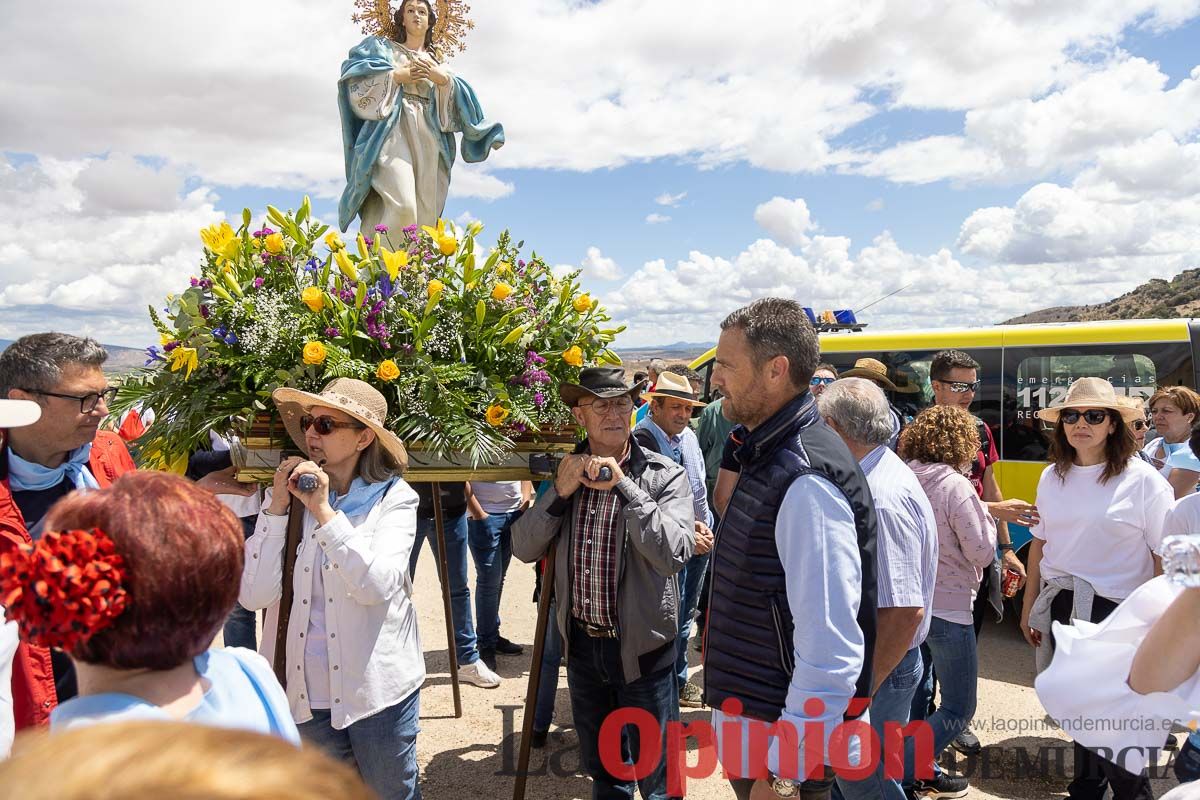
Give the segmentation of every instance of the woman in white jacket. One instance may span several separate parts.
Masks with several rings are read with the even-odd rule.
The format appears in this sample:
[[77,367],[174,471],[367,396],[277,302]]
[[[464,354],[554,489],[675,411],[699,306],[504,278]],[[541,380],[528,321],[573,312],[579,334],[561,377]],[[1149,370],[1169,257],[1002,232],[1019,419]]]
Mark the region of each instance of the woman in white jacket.
[[[355,765],[367,784],[382,798],[420,798],[416,752],[420,688],[426,675],[407,567],[415,536],[418,495],[398,476],[408,460],[402,442],[385,428],[387,405],[384,396],[363,381],[341,378],[330,382],[319,395],[281,388],[272,395],[292,438],[308,457],[286,459],[279,467],[254,534],[246,543],[246,564],[239,601],[248,609],[268,608],[261,651],[270,659],[274,652],[282,582],[283,553],[291,498],[304,505],[303,532],[292,577],[294,592],[286,640],[286,693],[302,738]],[[314,476],[315,490],[299,489],[301,476]]]

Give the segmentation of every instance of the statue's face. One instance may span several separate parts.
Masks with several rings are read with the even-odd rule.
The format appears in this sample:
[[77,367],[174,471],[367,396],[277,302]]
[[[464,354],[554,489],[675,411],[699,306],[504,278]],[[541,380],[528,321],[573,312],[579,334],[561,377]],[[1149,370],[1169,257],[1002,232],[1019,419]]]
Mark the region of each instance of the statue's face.
[[428,5],[420,0],[411,0],[405,4],[402,17],[403,25],[406,33],[421,36],[428,30],[430,22]]

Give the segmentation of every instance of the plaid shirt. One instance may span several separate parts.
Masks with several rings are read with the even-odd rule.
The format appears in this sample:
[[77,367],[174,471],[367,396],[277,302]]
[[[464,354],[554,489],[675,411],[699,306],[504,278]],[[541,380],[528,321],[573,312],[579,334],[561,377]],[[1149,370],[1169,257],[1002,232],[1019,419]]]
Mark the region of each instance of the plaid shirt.
[[[621,499],[616,490],[602,491],[580,486],[580,496],[575,508],[575,521],[571,552],[572,579],[571,614],[584,623],[615,629],[617,620],[617,561],[622,539],[625,533]],[[623,470],[628,459],[621,463]]]

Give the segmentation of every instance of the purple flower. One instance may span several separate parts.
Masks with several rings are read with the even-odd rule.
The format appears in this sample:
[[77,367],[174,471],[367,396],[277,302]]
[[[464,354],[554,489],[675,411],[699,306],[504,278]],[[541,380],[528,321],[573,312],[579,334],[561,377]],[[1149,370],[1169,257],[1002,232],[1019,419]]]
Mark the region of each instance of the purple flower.
[[374,230],[378,233],[385,233],[389,231],[389,226],[380,224],[375,226]]
[[546,401],[545,395],[540,391],[535,393],[533,399],[535,406],[539,408],[543,407]]
[[164,352],[170,352],[180,345],[180,342],[178,340],[169,342],[164,345]]
[[210,308],[206,305],[202,305],[199,307],[199,311],[202,318],[206,320],[210,317]]
[[200,281],[196,278],[191,276],[190,280],[190,284],[193,288],[199,286]]
[[385,273],[381,275],[378,287],[380,297],[385,301],[389,299],[394,292],[394,288],[388,275]]
[[367,247],[369,247],[373,246],[373,239],[370,237],[364,237],[364,241]]
[[145,351],[148,357],[144,365],[144,366],[148,366],[157,361],[165,361],[165,359],[159,352],[157,346],[148,346]]
[[237,344],[239,340],[235,333],[231,331],[227,335],[224,340],[227,345],[232,345]]
[[223,326],[219,326],[213,330],[213,335],[217,338],[223,338],[226,334],[226,328]]
[[253,233],[253,236],[257,238],[264,238],[275,233],[275,231],[268,227],[264,226],[263,228]]
[[406,355],[410,355],[413,353],[414,349],[413,345],[409,344],[405,344],[401,346],[402,352]]
[[512,427],[518,433],[524,434],[529,429],[522,423],[514,423]]
[[261,288],[264,284],[264,278],[260,277],[256,277],[253,282],[254,288]]
[[319,268],[320,264],[319,260],[314,257],[309,259],[306,263],[304,267],[304,271],[309,272],[315,272]]
[[324,332],[328,338],[336,338],[340,336],[340,332],[338,328],[334,327],[327,327]]

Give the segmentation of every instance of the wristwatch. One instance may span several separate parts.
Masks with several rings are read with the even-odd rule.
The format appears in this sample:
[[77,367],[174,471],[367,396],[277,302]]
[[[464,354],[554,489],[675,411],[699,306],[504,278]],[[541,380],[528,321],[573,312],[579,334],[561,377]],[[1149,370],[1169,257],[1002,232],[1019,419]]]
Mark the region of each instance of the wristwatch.
[[1012,543],[1008,542],[1009,543],[1000,543],[998,546],[1001,551],[1013,551],[1014,547]]
[[768,784],[773,792],[778,796],[784,798],[794,798],[799,797],[800,785],[797,781],[790,779],[778,777],[772,774],[768,779]]

